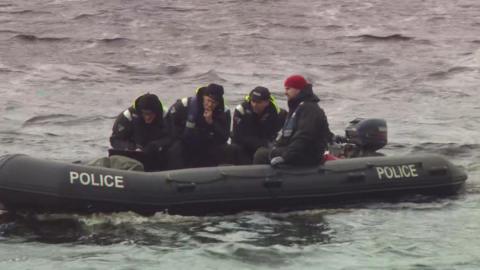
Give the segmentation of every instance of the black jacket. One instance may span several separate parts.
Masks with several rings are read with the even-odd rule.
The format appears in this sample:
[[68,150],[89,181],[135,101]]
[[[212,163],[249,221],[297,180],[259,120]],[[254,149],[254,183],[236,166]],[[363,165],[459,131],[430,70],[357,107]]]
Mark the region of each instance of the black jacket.
[[111,145],[114,149],[129,150],[134,150],[138,148],[143,148],[152,147],[157,149],[160,147],[167,147],[171,142],[171,137],[167,126],[163,118],[163,109],[160,102],[159,108],[154,112],[158,115],[152,124],[146,124],[140,114],[138,103],[140,97],[135,100],[134,105],[118,115],[114,123],[110,140]]
[[[195,99],[193,97],[185,98],[176,101],[170,108],[166,118],[169,124],[173,138],[181,141],[190,149],[203,149],[213,145],[219,145],[224,144],[228,141],[231,120],[230,117],[230,112],[225,110],[223,98],[213,113],[213,124],[208,124],[204,119],[203,114],[204,112],[202,98],[203,100],[202,88],[200,88]],[[198,106],[194,117],[194,126],[187,127],[187,120],[191,111],[191,106]],[[196,105],[192,103],[196,101]]]
[[233,119],[232,142],[243,147],[248,153],[252,154],[260,147],[267,147],[269,143],[274,141],[278,132],[282,127],[286,117],[287,112],[281,108],[278,112],[274,104],[270,103],[263,114],[259,116],[253,112],[251,105],[249,101],[244,101],[243,103],[237,106],[234,112]]
[[[282,148],[282,156],[287,164],[302,165],[316,165],[323,161],[323,157],[327,144],[331,138],[331,134],[326,116],[323,110],[318,105],[319,99],[312,91],[311,85],[308,85],[307,88],[303,89],[296,98],[288,102],[289,108],[289,114],[281,133],[282,135],[276,143],[277,147]],[[287,127],[293,119],[293,127],[290,135]]]

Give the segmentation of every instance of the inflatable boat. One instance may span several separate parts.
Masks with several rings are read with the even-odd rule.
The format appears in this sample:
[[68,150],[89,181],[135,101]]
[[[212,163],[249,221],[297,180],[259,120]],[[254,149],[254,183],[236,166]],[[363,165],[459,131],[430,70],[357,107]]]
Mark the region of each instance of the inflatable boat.
[[270,210],[307,209],[323,204],[338,205],[348,201],[357,200],[388,199],[411,194],[446,195],[453,194],[459,190],[467,178],[463,171],[439,155],[423,155],[404,157],[369,157],[333,160],[314,167],[272,167],[268,165],[224,166],[217,167],[185,169],[160,172],[143,172],[127,171],[37,159],[24,155],[7,155],[0,158],[0,201],[5,209],[11,211],[22,210],[46,212],[96,212],[133,211],[146,214],[161,211],[180,214],[199,215],[214,213],[229,213],[247,210]]
[[439,196],[455,194],[468,178],[465,172],[440,155],[425,155],[398,157],[378,156],[377,151],[387,144],[386,122],[382,119],[357,119],[349,122],[341,148],[331,148],[333,154],[341,159],[331,160],[315,167],[299,167],[260,165],[226,166],[187,169],[158,172],[142,172],[114,169],[38,159],[23,155],[7,155],[0,158],[0,202],[6,210],[13,211],[22,210],[48,212],[98,212],[131,211],[148,214],[163,211],[180,214],[199,215],[214,213],[231,213],[247,210],[288,210],[313,208],[321,204],[337,206],[347,202],[393,199],[414,194],[422,194]]

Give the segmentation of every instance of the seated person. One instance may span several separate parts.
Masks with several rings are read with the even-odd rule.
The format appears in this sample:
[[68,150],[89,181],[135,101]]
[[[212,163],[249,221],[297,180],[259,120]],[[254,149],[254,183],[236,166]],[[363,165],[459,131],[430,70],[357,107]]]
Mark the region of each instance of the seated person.
[[167,119],[171,128],[173,139],[176,141],[172,144],[171,151],[171,156],[169,157],[170,169],[176,169],[188,167],[195,167],[216,166],[224,162],[225,152],[228,147],[226,143],[229,137],[230,121],[230,112],[225,109],[223,96],[224,90],[222,86],[217,84],[212,83],[205,87],[200,87],[197,91],[196,95],[178,100],[170,108],[167,115]]
[[252,164],[254,154],[259,147],[268,147],[275,139],[278,132],[282,127],[286,117],[287,112],[285,110],[278,108],[274,98],[266,87],[258,86],[250,92],[243,103],[237,106],[234,112],[233,119],[232,142],[240,148],[239,160],[239,164]]
[[317,165],[324,161],[324,154],[327,144],[332,138],[332,134],[329,129],[327,118],[324,112],[318,105],[319,99],[313,92],[312,85],[305,80],[305,78],[299,75],[294,75],[287,78],[284,83],[289,108],[288,117],[278,138],[273,147],[269,148],[261,148],[255,153],[254,160],[254,164],[266,164],[270,163],[273,166],[283,163],[293,165],[302,165],[304,166]]
[[148,93],[139,97],[135,100],[134,105],[121,113],[116,119],[112,130],[112,134],[110,138],[110,142],[113,149],[129,151],[140,151],[144,152],[147,158],[148,162],[144,162],[145,170],[148,171],[166,169],[166,150],[171,143],[171,139],[169,131],[163,117],[163,107],[158,97],[153,94]]

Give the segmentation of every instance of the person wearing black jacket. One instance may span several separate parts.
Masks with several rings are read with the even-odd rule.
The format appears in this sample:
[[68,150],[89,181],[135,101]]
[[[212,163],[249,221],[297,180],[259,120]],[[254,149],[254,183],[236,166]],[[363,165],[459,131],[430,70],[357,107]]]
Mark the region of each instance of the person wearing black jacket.
[[178,100],[170,108],[168,112],[167,117],[174,141],[172,147],[172,151],[169,159],[171,163],[170,169],[174,169],[190,167],[216,166],[223,162],[227,146],[226,143],[229,137],[230,123],[231,123],[230,112],[226,110],[223,97],[224,91],[223,86],[212,83],[205,87],[198,88],[195,96]]
[[243,103],[239,105],[235,108],[233,119],[232,143],[239,147],[238,164],[252,164],[254,153],[261,147],[268,147],[275,139],[278,132],[283,125],[287,114],[285,110],[278,108],[274,98],[268,89],[262,86],[258,86],[252,90]]
[[148,164],[144,164],[146,170],[158,170],[166,168],[166,150],[171,142],[170,134],[166,123],[163,118],[163,107],[158,97],[154,94],[147,93],[137,98],[132,106],[120,114],[119,114],[114,123],[112,130],[112,134],[110,138],[110,142],[113,149],[131,151],[140,151],[145,153]]
[[255,154],[253,163],[260,164],[270,163],[273,167],[280,164],[301,165],[308,166],[313,165],[317,165],[323,162],[323,158],[327,143],[331,140],[332,134],[329,129],[327,118],[324,112],[318,105],[319,99],[313,92],[312,85],[307,82],[304,77],[298,75],[294,75],[287,78],[284,83],[289,109],[288,117],[273,148],[260,148]]

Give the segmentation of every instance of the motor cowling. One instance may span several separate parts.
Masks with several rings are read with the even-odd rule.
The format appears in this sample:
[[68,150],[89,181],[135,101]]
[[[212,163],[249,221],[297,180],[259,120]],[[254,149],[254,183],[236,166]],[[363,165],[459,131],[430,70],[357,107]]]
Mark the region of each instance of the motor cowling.
[[347,141],[356,145],[364,151],[369,152],[374,152],[379,149],[383,148],[387,143],[387,125],[385,119],[379,119],[373,118],[369,119],[361,118],[356,118],[350,122],[345,131]]

